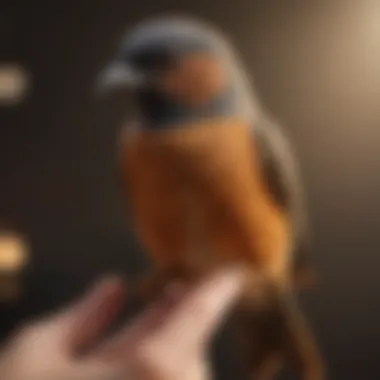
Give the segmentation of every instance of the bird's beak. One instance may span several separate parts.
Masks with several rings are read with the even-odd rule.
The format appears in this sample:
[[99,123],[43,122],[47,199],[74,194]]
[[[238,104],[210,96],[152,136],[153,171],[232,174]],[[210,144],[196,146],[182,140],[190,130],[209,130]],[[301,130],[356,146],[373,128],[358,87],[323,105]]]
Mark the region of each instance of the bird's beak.
[[112,62],[103,69],[99,75],[96,86],[97,93],[102,94],[112,92],[113,90],[124,89],[133,89],[142,87],[145,83],[145,79],[143,75],[139,72],[131,67],[127,64],[122,62]]

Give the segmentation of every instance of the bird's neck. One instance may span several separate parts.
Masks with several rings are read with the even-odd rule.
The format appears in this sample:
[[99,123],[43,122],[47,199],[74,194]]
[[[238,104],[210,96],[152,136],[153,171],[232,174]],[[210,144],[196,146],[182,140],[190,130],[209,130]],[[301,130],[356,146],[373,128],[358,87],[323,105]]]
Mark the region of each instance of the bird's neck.
[[141,113],[145,120],[144,124],[146,129],[155,130],[165,130],[175,128],[200,122],[207,121],[217,118],[221,118],[238,117],[242,115],[242,110],[236,92],[233,88],[229,88],[212,99],[208,102],[200,106],[186,105],[180,102],[153,92],[145,92],[140,94],[138,103]]

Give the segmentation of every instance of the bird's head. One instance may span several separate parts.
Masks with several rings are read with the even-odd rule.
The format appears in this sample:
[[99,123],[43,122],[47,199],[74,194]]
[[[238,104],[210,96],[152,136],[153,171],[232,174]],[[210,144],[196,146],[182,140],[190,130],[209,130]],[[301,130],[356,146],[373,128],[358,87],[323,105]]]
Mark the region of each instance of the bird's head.
[[100,75],[98,84],[101,90],[110,91],[119,88],[129,88],[144,114],[148,115],[156,121],[160,119],[169,123],[176,118],[179,119],[185,115],[194,115],[202,110],[203,114],[225,112],[236,106],[237,100],[232,92],[236,89],[236,78],[231,73],[226,56],[226,47],[225,40],[210,27],[193,20],[175,17],[164,17],[141,23],[130,31],[124,39],[115,58],[110,61]]

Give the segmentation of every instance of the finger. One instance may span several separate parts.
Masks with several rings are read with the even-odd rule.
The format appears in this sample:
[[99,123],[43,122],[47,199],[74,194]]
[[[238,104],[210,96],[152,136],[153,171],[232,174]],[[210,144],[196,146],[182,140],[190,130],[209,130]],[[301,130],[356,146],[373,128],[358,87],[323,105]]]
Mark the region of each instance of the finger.
[[123,281],[116,277],[105,278],[94,286],[87,295],[86,295],[69,310],[67,320],[66,344],[71,353],[77,353],[87,348],[96,341],[116,317],[124,304],[125,292],[125,285]]
[[139,342],[161,326],[166,317],[177,303],[186,290],[186,287],[182,284],[176,283],[168,286],[165,290],[164,295],[139,316],[135,321],[129,324],[99,347],[98,353],[101,357],[109,359],[116,358],[121,355],[126,356],[129,350],[133,349],[138,341]]
[[158,332],[160,339],[164,339],[173,340],[177,344],[189,346],[203,344],[214,331],[237,299],[242,289],[242,285],[244,277],[244,272],[239,269],[226,269],[212,275],[195,288],[180,304],[177,308],[166,321],[164,327]]
[[75,367],[73,372],[70,377],[66,377],[62,380],[101,380],[123,380],[127,379],[127,373],[126,369],[124,365],[117,365],[113,364],[111,365],[101,361],[97,360],[88,360]]

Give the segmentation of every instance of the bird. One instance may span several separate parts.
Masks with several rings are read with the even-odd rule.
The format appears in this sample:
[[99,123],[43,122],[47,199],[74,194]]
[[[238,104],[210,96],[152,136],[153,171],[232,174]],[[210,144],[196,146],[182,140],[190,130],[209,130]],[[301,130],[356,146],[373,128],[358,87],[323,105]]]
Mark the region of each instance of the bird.
[[143,20],[128,30],[113,57],[108,60],[97,79],[97,89],[104,94],[126,90],[132,99],[134,105],[128,109],[134,120],[123,125],[119,162],[125,195],[131,207],[136,234],[153,262],[152,273],[146,277],[146,289],[153,293],[173,279],[195,277],[220,265],[243,265],[247,270],[247,280],[243,295],[236,308],[242,327],[240,341],[253,379],[268,380],[275,378],[283,366],[288,365],[304,380],[325,380],[324,362],[312,330],[297,301],[297,292],[307,287],[313,273],[309,252],[310,244],[310,231],[300,170],[289,136],[261,102],[233,44],[220,29],[202,20],[184,15],[162,15]]

